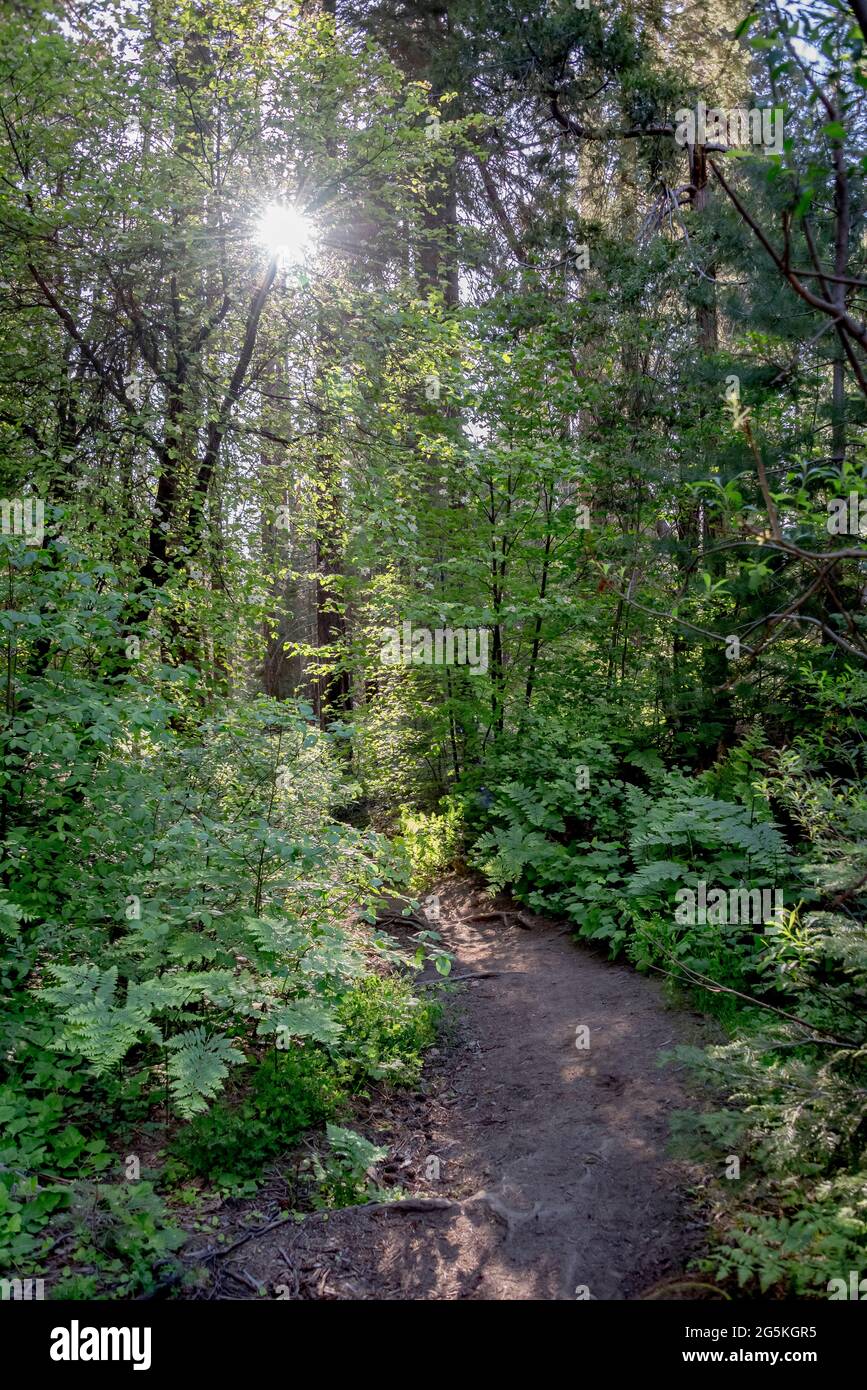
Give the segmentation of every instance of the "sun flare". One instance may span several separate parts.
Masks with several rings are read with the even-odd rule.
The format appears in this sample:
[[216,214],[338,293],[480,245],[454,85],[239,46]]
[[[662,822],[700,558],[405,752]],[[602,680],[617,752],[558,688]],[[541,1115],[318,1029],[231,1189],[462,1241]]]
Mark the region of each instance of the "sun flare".
[[265,210],[258,224],[258,238],[271,254],[291,261],[300,259],[309,246],[313,235],[313,227],[310,219],[293,206],[272,203]]

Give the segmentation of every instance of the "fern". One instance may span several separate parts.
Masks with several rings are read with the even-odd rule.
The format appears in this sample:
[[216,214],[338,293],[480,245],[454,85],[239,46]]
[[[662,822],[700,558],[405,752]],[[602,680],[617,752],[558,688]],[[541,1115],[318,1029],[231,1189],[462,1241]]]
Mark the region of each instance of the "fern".
[[322,1001],[311,998],[303,998],[282,1006],[260,1025],[259,1033],[275,1030],[278,1038],[278,1046],[286,1046],[291,1038],[307,1038],[326,1045],[336,1043],[343,1031],[332,1010]]
[[652,784],[660,782],[664,777],[666,771],[662,760],[657,752],[652,749],[638,749],[628,754],[625,759],[626,763],[639,768],[648,777]]
[[564,827],[562,816],[546,804],[543,789],[537,788],[529,789],[514,780],[503,785],[499,791],[496,810],[506,816],[512,824],[526,823],[535,829],[562,831]]
[[699,865],[715,860],[723,860],[721,867],[728,872],[748,864],[751,871],[764,870],[769,873],[776,873],[789,856],[781,835],[773,823],[753,821],[747,808],[739,803],[726,802],[695,793],[694,787],[678,785],[678,780],[671,779],[674,784],[667,794],[652,804],[630,838],[630,847],[634,860],[660,857],[659,851],[667,851],[668,858],[678,854],[687,861]]
[[184,1006],[199,1001],[230,1007],[246,1003],[248,993],[243,984],[227,971],[178,972],[168,973],[139,982],[128,981],[124,1003],[117,1002],[118,971],[116,966],[100,971],[97,966],[52,966],[51,973],[58,983],[43,990],[44,996],[62,1010],[54,1045],[59,1050],[79,1053],[90,1062],[96,1075],[104,1074],[118,1064],[130,1049],[144,1040],[160,1043],[168,1021],[182,1019]]
[[388,1150],[372,1143],[356,1132],[328,1123],[326,1129],[330,1152],[324,1163],[314,1156],[313,1169],[319,1181],[319,1192],[317,1205],[342,1206],[390,1195],[380,1191],[373,1183],[374,1166],[387,1156]]
[[655,860],[643,866],[626,880],[625,890],[629,896],[635,896],[650,890],[655,890],[682,879],[686,876],[685,866],[679,862],[668,860]]
[[388,1150],[369,1141],[355,1131],[328,1122],[326,1128],[326,1135],[332,1151],[348,1163],[353,1171],[359,1174],[370,1173],[375,1165],[387,1156]]
[[159,1040],[159,1031],[150,1021],[152,1001],[134,995],[125,1006],[117,1007],[115,1000],[118,973],[116,966],[102,971],[97,966],[54,966],[50,972],[59,983],[43,990],[44,997],[64,1010],[53,1045],[58,1050],[79,1053],[90,1062],[96,1075],[101,1075],[118,1064],[130,1049],[144,1037],[155,1042]]
[[172,1053],[168,1061],[167,1068],[172,1096],[178,1113],[186,1119],[207,1110],[209,1101],[219,1092],[226,1077],[231,1063],[246,1061],[244,1053],[232,1045],[227,1037],[217,1034],[209,1036],[204,1028],[199,1027],[171,1038],[167,1045]]

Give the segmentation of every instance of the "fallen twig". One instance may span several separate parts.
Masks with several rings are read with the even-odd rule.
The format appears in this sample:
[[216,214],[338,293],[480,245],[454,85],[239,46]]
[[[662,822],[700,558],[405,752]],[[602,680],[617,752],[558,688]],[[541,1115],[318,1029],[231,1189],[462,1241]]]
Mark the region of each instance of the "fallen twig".
[[493,920],[498,918],[502,919],[505,925],[509,925],[509,918],[514,919],[517,925],[526,930],[534,930],[533,925],[518,911],[511,909],[502,909],[481,913],[472,913],[458,920],[465,922],[471,922]]
[[734,988],[720,984],[710,978],[680,962],[672,962],[678,965],[681,975],[652,964],[648,968],[677,980],[685,978],[692,984],[698,984],[711,993],[724,993],[737,997],[807,1029],[813,1036],[803,1040],[805,1043],[823,1041],[842,1049],[857,1050],[864,1045],[859,1042],[851,1042],[839,1039],[826,1031],[793,1014]]
[[451,1200],[437,1198],[408,1198],[389,1202],[375,1202],[308,1213],[292,1213],[248,1232],[226,1247],[216,1247],[200,1252],[193,1252],[186,1258],[201,1261],[209,1261],[216,1258],[223,1258],[249,1241],[288,1224],[300,1225],[304,1222],[323,1217],[329,1217],[345,1211],[362,1212],[400,1210],[404,1211],[442,1209],[455,1205]]
[[429,987],[442,984],[461,982],[469,980],[482,979],[504,975],[529,973],[522,970],[505,970],[497,971],[470,972],[455,976],[446,976],[421,983],[420,987]]

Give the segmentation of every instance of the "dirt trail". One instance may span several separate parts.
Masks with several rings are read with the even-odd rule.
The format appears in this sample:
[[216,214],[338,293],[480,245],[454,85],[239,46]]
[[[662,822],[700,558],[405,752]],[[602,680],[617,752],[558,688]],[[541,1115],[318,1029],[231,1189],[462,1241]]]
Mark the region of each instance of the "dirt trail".
[[[665,1155],[670,1112],[687,1103],[681,1076],[656,1064],[658,1051],[676,1042],[696,1040],[697,1018],[666,1007],[658,984],[575,946],[561,926],[524,913],[533,930],[497,921],[465,920],[492,907],[476,886],[463,880],[440,886],[443,938],[457,956],[453,973],[502,972],[464,985],[447,1004],[445,1040],[429,1066],[424,1096],[389,1112],[396,1176],[403,1189],[447,1203],[426,1209],[340,1212],[254,1238],[236,1256],[247,1279],[289,1298],[388,1299],[627,1299],[640,1297],[682,1274],[701,1237],[685,1188],[697,1178]],[[576,1049],[576,1027],[589,1028],[589,1050]]]

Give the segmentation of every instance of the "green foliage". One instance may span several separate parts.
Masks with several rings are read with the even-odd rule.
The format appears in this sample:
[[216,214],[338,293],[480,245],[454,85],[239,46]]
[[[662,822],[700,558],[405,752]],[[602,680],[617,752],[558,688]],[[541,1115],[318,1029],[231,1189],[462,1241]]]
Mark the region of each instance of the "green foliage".
[[346,1105],[349,1096],[341,1072],[327,1052],[313,1045],[292,1045],[284,1051],[271,1052],[253,1071],[248,1089],[233,1100],[225,1100],[194,1119],[174,1137],[171,1150],[183,1170],[225,1187],[260,1174],[264,1164],[291,1148],[302,1135],[337,1115]]
[[[43,1064],[44,1082],[34,1095],[8,1083],[0,1087],[0,1263],[5,1267],[27,1266],[53,1243],[47,1229],[53,1215],[69,1210],[73,1181],[94,1179],[111,1167],[115,1160],[103,1135],[89,1135],[73,1122],[73,1115],[87,1123],[91,1116],[64,1091],[70,1073],[54,1072]],[[48,1092],[45,1083],[52,1079],[56,1091]]]
[[[815,744],[802,738],[797,750],[771,751],[761,730],[750,731],[726,758],[701,777],[623,756],[596,740],[575,740],[566,756],[556,728],[519,755],[504,752],[488,762],[489,804],[474,815],[491,823],[475,841],[470,856],[498,887],[508,886],[523,902],[576,922],[579,936],[606,941],[612,953],[623,951],[641,970],[660,965],[724,1023],[731,1041],[706,1049],[678,1049],[678,1054],[731,1108],[678,1116],[676,1130],[681,1149],[722,1171],[721,1154],[741,1156],[742,1178],[715,1185],[724,1235],[702,1270],[746,1289],[820,1295],[831,1278],[867,1262],[863,1184],[867,1161],[863,1108],[852,1097],[867,1092],[867,1038],[862,1017],[867,985],[867,941],[862,916],[827,910],[831,896],[855,888],[854,903],[863,901],[865,798],[860,784],[815,775]],[[786,905],[782,915],[762,924],[677,921],[674,893],[703,881],[725,889],[739,884],[780,888]],[[563,771],[582,762],[590,768],[590,791],[575,791]],[[774,808],[803,831],[794,849],[774,822]],[[646,773],[650,787],[627,780],[634,766]],[[616,805],[621,829],[617,840],[600,839],[610,834]],[[756,1003],[746,1004],[726,989],[748,994]]]
[[407,805],[400,805],[395,847],[406,852],[411,866],[409,884],[414,891],[421,891],[428,887],[437,877],[453,867],[461,845],[463,829],[460,802],[446,798],[441,812],[425,812],[413,809]]
[[439,1009],[437,1005],[421,1000],[413,994],[405,982],[394,978],[370,975],[343,997],[337,1011],[346,1040],[342,1050],[351,1084],[358,1087],[366,1078],[413,1086],[419,1078],[425,1050],[434,1042]]
[[[626,838],[621,807],[627,785],[615,775],[618,758],[601,738],[572,739],[564,725],[541,725],[524,735],[519,748],[502,747],[488,764],[484,818],[494,824],[475,839],[469,857],[497,887],[510,887],[517,897],[535,909],[566,914],[584,935],[608,939],[616,950],[623,936],[617,914],[610,909],[617,887],[623,883],[622,857]],[[473,797],[475,821],[480,820],[480,796]],[[586,769],[587,785],[577,769]]]
[[378,1146],[352,1130],[329,1124],[325,1128],[330,1151],[324,1161],[315,1156],[313,1162],[313,1172],[317,1187],[317,1205],[325,1207],[341,1207],[394,1196],[380,1191],[373,1182],[375,1166],[387,1156],[387,1148]]
[[[0,971],[13,1000],[0,1025],[4,1071],[0,1157],[0,1252],[5,1268],[28,1268],[51,1244],[58,1227],[74,1232],[95,1178],[122,1169],[110,1135],[165,1121],[167,1100],[178,1119],[191,1122],[189,1167],[216,1182],[250,1178],[303,1133],[339,1112],[354,1074],[416,1075],[427,1030],[409,1011],[409,990],[393,986],[380,1020],[371,994],[349,1015],[360,1033],[342,1062],[340,1005],[364,979],[376,954],[396,954],[360,928],[348,929],[359,903],[405,881],[403,860],[380,835],[353,829],[332,816],[346,795],[333,742],[314,727],[310,707],[267,701],[217,706],[195,726],[180,674],[160,694],[127,678],[112,684],[51,665],[15,688],[16,714],[0,733],[6,751],[0,786],[6,828],[2,864],[7,886],[0,896]],[[93,1256],[104,1279],[126,1288],[146,1287],[149,1269],[171,1251],[172,1227],[157,1192],[150,1203],[103,1184]],[[49,643],[72,631],[85,649],[111,635],[111,625],[80,600],[90,572],[82,556],[70,554],[67,569],[31,564],[15,574],[21,601],[43,612],[52,593],[52,617],[39,620]],[[261,1065],[250,1095],[209,1126],[207,1108],[269,1043],[277,1048]],[[175,1138],[185,1155],[183,1127]]]
[[[27,1269],[73,1228],[95,1275],[70,1269],[65,1288],[83,1295],[144,1288],[173,1239],[159,1189],[111,1183],[127,1138],[170,1141],[177,1165],[218,1182],[245,1181],[303,1132],[334,1120],[373,1080],[415,1083],[434,1020],[400,973],[428,956],[445,975],[449,958],[425,932],[413,957],[367,930],[385,893],[423,890],[464,852],[491,883],[639,967],[671,972],[730,1030],[723,1063],[738,1091],[712,1142],[742,1122],[760,1172],[725,1208],[733,1237],[717,1268],[747,1288],[815,1289],[835,1260],[854,1259],[862,1245],[864,921],[867,856],[864,528],[829,529],[829,505],[864,501],[865,392],[856,302],[865,279],[864,40],[845,5],[815,3],[738,15],[734,44],[714,31],[697,75],[693,17],[682,8],[460,5],[447,25],[377,6],[257,6],[230,0],[133,5],[24,0],[6,9],[0,71],[0,474],[5,502],[0,549],[0,984],[9,1002],[0,1021],[0,1255]],[[693,155],[668,133],[679,106],[762,107],[770,91],[786,107],[787,143],[774,157],[730,148],[726,178],[699,187]],[[401,623],[484,630],[486,661],[478,667],[383,664],[383,631]],[[675,895],[702,882],[785,890],[783,917],[749,925],[679,921]],[[357,1200],[373,1158],[361,1140],[336,1130],[321,1199]],[[264,242],[261,214],[289,198],[311,220],[313,250],[296,260]],[[44,533],[23,535],[15,513],[44,501]],[[784,227],[787,274],[765,251]],[[817,91],[805,103],[803,52]]]
[[[71,1248],[71,1257],[85,1265],[96,1265],[102,1287],[122,1296],[151,1290],[161,1269],[174,1267],[173,1255],[187,1242],[188,1233],[175,1225],[165,1202],[148,1181],[100,1186],[90,1191],[85,1187],[78,1187],[70,1214],[70,1227],[75,1243]],[[64,1291],[62,1283],[52,1294],[58,1298]]]
[[186,1118],[207,1110],[209,1100],[219,1093],[229,1070],[229,1063],[244,1061],[244,1053],[232,1046],[227,1038],[219,1035],[209,1037],[201,1027],[175,1036],[168,1043],[171,1053],[167,1066],[172,1094],[179,1113]]
[[[804,769],[805,745],[800,756],[784,752],[768,763],[763,791],[796,814],[808,837],[801,848],[801,902],[763,934],[762,954],[751,985],[758,998],[799,1018],[799,1023],[755,1009],[734,1017],[730,1042],[684,1059],[702,1076],[731,1093],[738,1133],[730,1152],[743,1154],[743,1174],[735,1194],[720,1186],[716,1197],[726,1218],[726,1242],[705,1264],[708,1271],[763,1290],[779,1285],[791,1293],[827,1296],[828,1281],[862,1268],[867,1260],[867,1208],[864,1197],[867,1174],[867,1132],[860,1097],[867,1093],[867,1040],[863,1004],[867,988],[867,933],[864,928],[862,875],[865,798],[862,785],[808,775]],[[707,1153],[701,1115],[683,1120],[695,1139],[694,1151]],[[829,898],[843,891],[848,911],[829,909]]]
[[[789,868],[787,847],[771,820],[759,821],[742,801],[723,801],[704,794],[701,782],[678,771],[666,772],[660,761],[642,752],[621,751],[594,736],[564,744],[560,728],[551,729],[537,728],[532,746],[525,739],[520,754],[501,753],[489,762],[490,800],[485,813],[493,825],[476,838],[469,856],[495,885],[509,888],[532,908],[567,916],[582,937],[607,943],[612,955],[624,950],[642,967],[678,956],[704,972],[724,957],[726,971],[745,952],[754,953],[749,934],[735,930],[728,943],[721,941],[719,927],[678,931],[672,919],[675,889],[705,881],[723,889],[747,881],[751,887],[781,885]],[[513,770],[520,758],[521,780],[499,780]],[[651,787],[637,785],[635,769],[643,773]]]
[[[634,863],[645,867],[639,872],[646,875],[648,865],[663,859],[676,859],[696,875],[727,885],[745,877],[755,886],[777,881],[785,869],[786,847],[776,827],[766,822],[755,822],[748,808],[737,802],[722,801],[702,794],[701,783],[674,772],[668,777],[657,795],[634,800],[630,808],[635,823],[630,836],[630,852]],[[637,884],[630,882],[629,891],[640,891],[641,878]]]
[[396,978],[371,975],[360,980],[342,996],[334,1015],[340,1027],[339,1044],[330,1050],[311,1040],[271,1052],[251,1070],[249,1078],[239,1077],[237,1093],[194,1119],[173,1139],[172,1152],[185,1170],[223,1186],[257,1175],[265,1163],[289,1149],[301,1136],[345,1111],[352,1095],[363,1090],[369,1079],[410,1086],[419,1079],[425,1049],[434,1042],[438,1007],[415,998],[406,982]]

